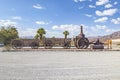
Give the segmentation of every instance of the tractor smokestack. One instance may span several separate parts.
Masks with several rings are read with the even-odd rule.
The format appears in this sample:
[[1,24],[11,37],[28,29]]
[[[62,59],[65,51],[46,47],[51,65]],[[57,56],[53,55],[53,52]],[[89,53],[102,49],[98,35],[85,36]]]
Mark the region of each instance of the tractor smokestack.
[[80,31],[81,33],[79,34],[83,34],[83,26],[80,26]]
[[80,26],[80,34],[77,36],[80,37],[78,38],[85,37],[85,36],[83,32],[83,26]]

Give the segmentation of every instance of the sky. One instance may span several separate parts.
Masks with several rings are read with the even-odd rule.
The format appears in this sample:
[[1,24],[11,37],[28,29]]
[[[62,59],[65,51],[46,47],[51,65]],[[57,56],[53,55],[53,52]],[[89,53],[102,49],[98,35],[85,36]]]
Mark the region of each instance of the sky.
[[89,37],[94,36],[101,36],[110,34],[116,31],[120,31],[120,0],[0,0],[0,26],[14,26],[17,28],[20,37],[33,36],[36,34],[38,29],[40,28],[44,28],[46,31],[46,37],[64,37],[63,33],[66,29],[70,33],[68,37],[73,37],[77,36],[80,32],[80,26],[82,25],[84,28],[84,32],[85,36]]

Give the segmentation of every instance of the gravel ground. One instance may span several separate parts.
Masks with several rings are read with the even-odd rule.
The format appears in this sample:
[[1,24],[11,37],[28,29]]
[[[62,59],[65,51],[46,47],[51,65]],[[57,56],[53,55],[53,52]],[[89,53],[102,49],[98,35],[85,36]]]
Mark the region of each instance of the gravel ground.
[[90,51],[92,52],[86,51],[77,52],[53,51],[31,51],[27,52],[0,52],[0,80],[120,80],[120,51]]

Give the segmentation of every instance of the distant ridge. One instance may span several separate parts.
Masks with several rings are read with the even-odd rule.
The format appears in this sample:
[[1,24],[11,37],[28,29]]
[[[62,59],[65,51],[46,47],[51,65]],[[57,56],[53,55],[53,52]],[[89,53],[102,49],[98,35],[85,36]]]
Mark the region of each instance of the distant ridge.
[[92,41],[96,41],[98,39],[102,40],[100,41],[105,41],[111,39],[120,39],[120,31],[116,31],[118,32],[115,32],[111,34],[103,36],[94,37],[90,37],[89,40]]
[[120,39],[120,31],[119,31],[112,33],[112,34],[101,37],[100,39],[104,40],[113,39]]

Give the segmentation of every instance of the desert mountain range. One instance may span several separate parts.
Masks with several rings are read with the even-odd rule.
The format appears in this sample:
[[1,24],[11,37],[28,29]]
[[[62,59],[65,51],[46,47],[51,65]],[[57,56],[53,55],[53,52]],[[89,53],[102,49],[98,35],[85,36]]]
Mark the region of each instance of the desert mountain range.
[[118,32],[115,32],[111,34],[103,36],[93,37],[89,37],[90,42],[91,41],[94,41],[98,39],[102,40],[100,41],[105,41],[111,39],[120,39],[120,31],[116,31]]

